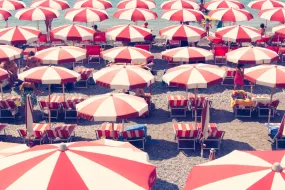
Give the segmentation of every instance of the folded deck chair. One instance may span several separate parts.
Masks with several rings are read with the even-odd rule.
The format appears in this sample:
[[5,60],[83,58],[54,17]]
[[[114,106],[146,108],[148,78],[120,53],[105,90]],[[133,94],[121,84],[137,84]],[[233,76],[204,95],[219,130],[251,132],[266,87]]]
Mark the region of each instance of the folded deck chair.
[[[196,151],[195,150],[196,146],[196,142],[198,139],[199,135],[199,131],[197,130],[176,130],[175,133],[175,138],[177,142],[177,149],[179,150],[184,149],[188,149]],[[189,142],[193,145],[192,146],[188,146],[189,144],[183,146],[182,144],[186,143],[184,142]]]

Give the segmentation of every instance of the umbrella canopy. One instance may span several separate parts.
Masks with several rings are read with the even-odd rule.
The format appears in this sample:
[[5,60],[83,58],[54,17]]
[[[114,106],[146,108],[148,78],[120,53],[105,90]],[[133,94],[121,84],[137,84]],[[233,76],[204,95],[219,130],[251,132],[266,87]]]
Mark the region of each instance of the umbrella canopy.
[[59,12],[56,10],[51,8],[43,7],[34,7],[30,8],[27,8],[19,10],[14,16],[20,20],[38,21],[53,19],[58,17],[59,16]]
[[118,120],[132,118],[140,117],[148,111],[148,105],[144,99],[139,97],[122,93],[109,94],[97,95],[90,98],[76,105],[77,112],[79,117],[87,119],[93,121],[110,121],[114,122]]
[[178,47],[180,48],[175,48],[168,50],[162,52],[162,59],[175,62],[182,62],[203,61],[213,60],[213,53],[210,51],[206,50],[202,48],[190,47]]
[[172,21],[177,21],[184,22],[193,21],[198,22],[204,19],[204,15],[201,11],[189,9],[180,9],[176,10],[168,10],[164,11],[161,17],[161,18]]
[[232,189],[233,187],[236,189],[249,189],[253,190],[268,189],[283,189],[285,181],[284,179],[285,155],[285,150],[279,151],[241,151],[235,150],[227,155],[213,161],[198,165],[193,167],[188,177],[184,190],[207,189]]
[[18,10],[26,7],[26,5],[23,1],[13,0],[1,0],[0,3],[0,8],[3,8],[10,11],[13,10]]
[[12,16],[10,12],[5,9],[0,8],[0,20],[5,20],[10,17]]
[[126,47],[117,47],[103,51],[100,56],[105,60],[107,60],[114,63],[146,63],[153,60],[154,58],[154,57],[151,53],[151,52],[144,50],[140,48],[132,47],[128,47],[124,46]]
[[0,80],[4,80],[10,77],[9,76],[9,75],[7,71],[1,68],[0,69]]
[[161,8],[165,10],[176,9],[194,9],[198,10],[200,7],[196,2],[187,0],[169,0],[171,1],[166,1],[161,4]]
[[120,25],[118,26],[117,26],[107,29],[106,34],[106,38],[109,40],[119,41],[128,42],[139,42],[148,40],[152,40],[152,34],[151,30],[146,28],[134,25]]
[[75,9],[74,8],[69,10],[65,13],[65,18],[68,20],[75,22],[83,22],[87,23],[92,22],[100,22],[105,20],[108,19],[108,15],[106,11],[87,7],[83,8]]
[[1,29],[0,30],[0,43],[2,44],[15,45],[24,44],[28,44],[37,41],[40,34],[40,31],[35,28],[31,27],[19,26],[11,26],[13,27],[9,27]]
[[285,7],[285,3],[281,2],[282,1],[272,0],[254,0],[256,1],[252,1],[248,4],[248,8],[249,7],[253,9],[261,10],[280,7]]
[[53,29],[52,28],[51,33],[55,38],[60,39],[64,41],[71,40],[83,41],[86,40],[93,40],[94,33],[95,33],[94,29],[80,25],[74,24],[67,24],[69,25],[64,25]]
[[233,22],[248,21],[252,19],[253,19],[253,15],[249,12],[245,10],[241,9],[237,9],[229,8],[227,9],[220,9],[209,11],[211,12],[207,15],[210,17],[217,20],[224,21]]
[[245,69],[244,77],[255,84],[269,87],[274,88],[285,88],[285,68],[284,66],[272,65],[261,65]]
[[122,9],[128,8],[126,9],[135,8],[152,9],[156,7],[156,3],[154,1],[150,0],[123,0],[118,3],[117,8]]
[[162,78],[168,85],[181,87],[189,89],[198,88],[206,88],[209,86],[221,83],[223,80],[225,76],[226,72],[224,69],[220,68],[217,66],[206,64],[201,64],[190,64],[178,66],[167,70],[167,71],[163,76]]
[[70,8],[70,7],[67,1],[61,0],[39,0],[32,2],[30,6],[31,7],[46,7],[51,8],[57,10],[62,10]]
[[132,66],[112,65],[114,66],[107,67],[102,69],[95,73],[93,73],[93,78],[96,83],[102,86],[113,89],[124,89],[126,90],[140,88],[144,88],[150,85],[155,82],[154,77],[150,72],[144,69],[137,66]]
[[244,47],[232,51],[226,54],[226,57],[227,61],[235,63],[244,64],[263,64],[270,63],[279,59],[279,55],[275,52],[271,50],[265,48],[259,47]]
[[[23,187],[30,189],[79,189],[83,190],[92,189],[115,189],[119,187],[126,189],[138,190],[143,189],[151,189],[156,180],[156,167],[148,162],[148,157],[147,153],[141,151],[137,151],[131,148],[126,148],[121,142],[105,140],[106,144],[103,144],[102,141],[68,143],[41,145],[33,147],[23,152],[1,159],[0,168],[1,168],[0,175],[3,181],[0,185],[0,189],[19,189]],[[105,182],[111,180],[111,184]]]
[[216,33],[214,34],[218,37],[221,38],[225,41],[238,42],[254,42],[260,39],[261,39],[261,31],[255,28],[247,26],[235,25],[233,26],[229,26],[217,29]]
[[25,144],[12,143],[4,142],[0,142],[0,158],[4,158],[4,157],[12,155],[23,151],[29,149],[29,147]]
[[241,2],[234,0],[213,0],[215,1],[211,1],[204,4],[204,8],[208,10],[215,10],[221,8],[228,8],[243,9],[244,7],[244,6]]
[[270,8],[272,9],[267,9],[261,10],[258,14],[259,17],[270,21],[275,21],[283,23],[285,23],[285,8]]
[[9,45],[0,45],[0,61],[9,61],[14,60],[20,58],[22,53],[22,49],[17,48]]
[[104,10],[110,8],[112,8],[112,3],[110,1],[104,0],[79,0],[77,1],[76,1],[73,7],[74,8],[82,8],[87,7],[91,8]]
[[144,21],[156,19],[158,17],[156,13],[152,11],[147,9],[134,8],[132,9],[123,9],[119,10],[114,13],[113,17],[120,19],[134,21]]
[[198,41],[205,36],[206,36],[206,31],[203,29],[198,27],[187,25],[173,25],[160,30],[159,33],[159,35],[166,39],[171,40],[185,40],[189,42],[196,42]]
[[281,36],[285,36],[285,25],[283,24],[284,25],[280,25],[272,28],[272,32],[276,35]]
[[56,46],[58,47],[53,47],[36,52],[35,57],[40,60],[43,64],[54,64],[69,63],[76,62],[82,60],[86,58],[86,49],[78,48],[80,47],[68,46]]
[[43,84],[60,84],[73,83],[79,80],[80,80],[80,74],[76,72],[63,67],[49,66],[39,66],[25,71],[18,75],[18,78],[23,81],[27,82],[31,82]]

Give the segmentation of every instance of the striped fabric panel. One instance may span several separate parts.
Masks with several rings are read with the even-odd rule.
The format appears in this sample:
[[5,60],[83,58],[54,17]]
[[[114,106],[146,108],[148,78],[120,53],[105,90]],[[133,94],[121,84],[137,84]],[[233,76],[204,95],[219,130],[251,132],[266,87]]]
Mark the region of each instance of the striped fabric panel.
[[117,131],[101,130],[97,130],[97,135],[98,133],[99,138],[113,138],[117,139],[119,136],[119,132]]
[[5,127],[9,124],[0,124],[0,133]]
[[196,103],[195,102],[195,98],[192,94],[190,95],[189,96],[189,97],[191,104],[192,107],[203,107],[204,103],[205,103],[206,97],[204,96],[197,96]]
[[[110,130],[111,132],[112,128],[112,123],[106,122],[101,125],[101,130]],[[117,131],[122,131],[123,127],[123,124],[119,123],[114,123],[114,130]]]
[[198,137],[199,131],[197,130],[177,130],[176,132],[176,136],[179,137],[190,138],[194,138]]
[[56,138],[56,134],[55,131],[50,129],[51,130],[45,130],[46,133],[49,138]]
[[188,130],[195,130],[195,128],[193,124],[191,123],[174,123],[173,125],[174,131],[181,130],[185,131]]
[[[44,100],[40,100],[39,102],[42,108],[44,109],[48,109],[49,107],[49,102]],[[60,109],[60,103],[58,102],[50,102],[50,108],[53,109]]]
[[169,95],[168,98],[168,104],[171,106],[175,106],[173,107],[178,106],[187,106],[188,100],[184,97],[186,96],[178,95]]
[[126,139],[137,138],[146,136],[144,135],[144,131],[142,130],[129,130],[131,131],[126,131],[122,132],[123,138]]
[[13,102],[15,101],[9,100],[0,100],[0,108],[5,109],[14,109],[16,106],[17,105]]
[[21,136],[22,137],[26,137],[27,135],[27,131],[23,129],[20,129],[18,130]]
[[33,126],[33,130],[36,131],[42,131],[46,130],[50,128],[50,125],[47,123],[34,123]]
[[42,138],[43,135],[41,131],[34,131],[34,134],[36,138]]
[[209,137],[219,138],[219,139],[223,136],[224,132],[225,131],[216,131],[210,134],[212,135]]

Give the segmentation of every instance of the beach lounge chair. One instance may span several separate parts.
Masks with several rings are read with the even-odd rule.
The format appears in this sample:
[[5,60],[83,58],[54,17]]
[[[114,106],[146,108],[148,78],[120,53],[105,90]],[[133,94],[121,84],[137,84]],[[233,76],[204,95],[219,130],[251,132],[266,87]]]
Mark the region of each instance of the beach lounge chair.
[[55,142],[62,141],[71,142],[72,138],[75,136],[75,133],[70,133],[69,130],[61,129],[62,130],[48,129],[50,130],[45,130],[45,132],[49,141],[50,145],[51,144]]
[[185,149],[195,150],[196,146],[196,142],[198,139],[199,135],[199,131],[194,129],[194,127],[192,124],[180,123],[174,123],[173,126],[175,134],[175,137],[174,137],[177,143],[177,148],[178,150]]
[[[124,141],[129,142],[138,148],[144,150],[145,146],[146,138],[145,131],[141,129],[137,130],[132,130],[124,131],[121,133],[124,140]],[[134,142],[141,142],[141,146],[137,145],[138,144]]]
[[[217,64],[226,64],[227,62],[226,57],[225,59],[226,53],[230,52],[229,51],[229,47],[227,46],[215,46],[213,50],[214,58],[214,63]],[[221,60],[221,62],[217,62],[217,59]]]
[[6,131],[5,128],[9,125],[5,123],[0,123],[0,137],[4,137],[5,139],[6,135]]
[[8,100],[8,99],[6,100],[0,100],[0,118],[3,119],[15,119],[15,116],[18,111],[18,107],[17,106],[13,100]]
[[146,50],[146,51],[150,51],[150,45],[148,44],[136,44],[135,47],[138,48]]
[[39,45],[44,45],[48,42],[47,38],[47,34],[40,34],[38,42],[39,42]]
[[[35,141],[39,141],[40,144],[42,144],[45,138],[45,134],[40,131],[34,131],[34,136],[30,138],[30,140]],[[27,133],[27,130],[23,129],[17,129],[19,135],[22,139],[24,144],[25,142],[26,144],[26,140],[28,139]]]
[[186,114],[188,106],[188,100],[184,97],[186,96],[178,95],[169,95],[168,98],[168,108],[170,111],[170,117],[186,117]]
[[166,45],[166,49],[169,48],[170,49],[171,48],[180,47],[181,45],[181,41],[177,40],[167,40]]
[[[42,113],[42,118],[45,119],[43,118],[48,118],[49,116],[49,106],[47,101],[43,100],[39,100],[38,102],[40,109]],[[59,111],[61,107],[59,101],[58,103],[52,102],[54,103],[50,104],[50,111],[51,113],[50,118],[53,119],[57,119],[59,114]]]
[[77,117],[76,104],[72,101],[64,101],[66,102],[62,102],[62,108],[64,112],[64,119],[77,119]]
[[[90,63],[100,63],[100,57],[101,49],[100,45],[86,45],[86,49],[87,53],[88,64]],[[91,60],[96,60],[98,61],[93,61],[91,62]]]
[[195,98],[194,94],[190,93],[189,96],[189,109],[192,113],[192,118],[196,117],[195,116],[195,110],[197,110],[197,117],[201,117],[202,111],[206,97],[204,96],[197,96],[196,102],[195,103]]
[[268,117],[269,111],[271,108],[271,117],[274,117],[278,106],[279,104],[279,100],[273,100],[270,105],[270,103],[263,103],[261,99],[260,98],[256,105],[256,108],[258,113],[258,117]]
[[112,139],[117,140],[119,137],[119,133],[121,132],[114,130],[116,131],[106,130],[95,130],[96,138],[97,139]]

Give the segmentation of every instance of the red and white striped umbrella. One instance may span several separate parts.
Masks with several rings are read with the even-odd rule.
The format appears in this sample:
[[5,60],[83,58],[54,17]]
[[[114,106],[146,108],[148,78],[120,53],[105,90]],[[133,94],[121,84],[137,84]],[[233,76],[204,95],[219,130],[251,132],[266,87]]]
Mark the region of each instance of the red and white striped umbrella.
[[117,8],[121,9],[125,9],[138,8],[148,9],[152,9],[156,7],[156,3],[154,1],[150,0],[123,0],[118,3]]
[[74,8],[82,8],[87,7],[97,9],[104,10],[110,8],[112,8],[112,3],[110,1],[104,0],[79,0],[77,1],[76,1],[73,7]]
[[140,88],[144,88],[149,86],[155,82],[154,77],[150,72],[142,68],[141,67],[128,65],[129,66],[117,65],[112,65],[114,66],[107,67],[100,70],[95,73],[93,73],[93,78],[96,84],[112,89],[124,89],[126,90]]
[[196,2],[188,0],[169,0],[171,1],[166,1],[161,4],[161,9],[167,10],[174,9],[194,9],[198,10],[200,7]]
[[22,49],[17,48],[9,45],[0,45],[0,61],[7,61],[16,59],[20,58],[22,53]]
[[198,88],[206,88],[209,86],[221,83],[223,80],[225,76],[226,72],[225,70],[217,66],[206,64],[201,64],[203,63],[199,64],[187,64],[175,67],[167,70],[167,71],[163,76],[162,78],[168,85],[181,87],[189,89]]
[[86,49],[78,48],[80,47],[68,46],[59,46],[57,47],[53,47],[36,52],[35,57],[40,60],[43,64],[54,64],[69,63],[73,63],[81,60],[86,59]]
[[276,21],[278,22],[285,23],[285,8],[274,8],[270,9],[267,9],[261,10],[258,14],[259,17],[270,21]]
[[36,7],[32,8],[27,8],[19,10],[14,16],[20,20],[38,21],[43,20],[53,19],[58,17],[59,16],[59,12],[56,10],[51,8],[43,7]]
[[159,35],[166,39],[171,40],[186,40],[189,42],[196,42],[198,41],[205,36],[206,36],[206,31],[202,28],[197,27],[188,25],[173,25],[160,30],[159,33]]
[[134,25],[120,25],[118,26],[117,26],[107,29],[106,34],[106,38],[109,40],[119,41],[128,42],[139,42],[147,40],[152,40],[152,34],[151,30],[146,28]]
[[255,84],[269,87],[274,88],[285,88],[285,68],[284,66],[272,65],[260,65],[258,66],[252,67],[250,68],[246,68],[245,71],[244,75],[246,79],[254,83]]
[[150,10],[146,9],[135,8],[133,9],[123,9],[119,10],[114,13],[113,17],[120,19],[134,21],[144,21],[156,19],[158,17],[156,13]]
[[245,8],[243,4],[241,2],[234,0],[213,0],[215,1],[211,1],[204,4],[204,8],[208,10],[215,10],[221,8],[230,8],[241,9]]
[[200,61],[204,61],[213,60],[213,53],[210,51],[206,50],[202,48],[190,47],[178,47],[180,48],[176,48],[164,51],[160,54],[162,54],[162,59],[175,62],[185,62]]
[[18,10],[26,7],[26,5],[23,1],[13,0],[1,0],[0,3],[0,8],[3,8],[10,11],[13,10]]
[[49,66],[40,66],[28,70],[23,72],[18,75],[18,78],[23,81],[29,82],[33,82],[43,84],[60,84],[73,83],[79,80],[81,75],[78,73],[69,69],[63,67]]
[[285,182],[284,178],[285,158],[285,151],[243,151],[235,150],[227,155],[213,161],[198,165],[193,167],[188,177],[184,190],[199,190],[226,189],[248,189],[252,190],[271,189],[283,189]]
[[189,9],[180,9],[176,10],[168,10],[164,11],[161,17],[161,18],[172,21],[177,21],[184,22],[193,21],[198,22],[204,19],[204,15],[201,11]]
[[215,32],[216,37],[222,38],[224,41],[239,42],[254,42],[260,39],[261,39],[261,31],[255,28],[247,26],[235,25],[234,26],[230,26],[224,27],[217,29],[216,34]]
[[123,46],[125,47],[117,47],[103,51],[100,56],[105,60],[107,60],[114,63],[146,63],[151,61],[155,58],[154,57],[150,52],[140,48],[133,47],[129,47]]
[[5,20],[10,17],[12,16],[10,12],[5,9],[0,8],[0,20]]
[[259,47],[243,47],[238,49],[237,49],[226,54],[226,57],[227,61],[235,63],[244,64],[265,64],[270,63],[279,59],[279,55],[275,52],[271,50],[265,48]]
[[69,25],[64,25],[53,29],[52,28],[51,33],[55,38],[60,39],[65,41],[70,40],[84,41],[85,40],[93,40],[93,36],[95,31],[91,28],[80,25],[74,24],[67,24]]
[[70,8],[70,7],[67,1],[61,0],[37,0],[33,2],[32,2],[30,6],[31,7],[46,7],[51,8],[57,10],[62,10]]
[[0,158],[4,158],[4,157],[18,153],[28,149],[30,148],[25,144],[12,143],[6,142],[0,142]]
[[211,12],[207,15],[210,17],[214,19],[222,21],[235,22],[244,21],[248,21],[252,19],[253,19],[253,15],[250,12],[243,9],[237,9],[229,8],[227,9],[220,9],[209,11]]
[[95,8],[84,7],[86,8],[72,9],[68,10],[65,14],[65,19],[75,22],[83,22],[87,23],[92,22],[100,22],[105,20],[109,18],[107,13],[105,10],[93,9]]
[[285,7],[285,3],[280,1],[274,0],[254,0],[256,1],[252,1],[248,4],[248,8],[249,7],[253,9],[261,10],[275,8],[279,7],[283,7],[283,8]]
[[82,190],[93,189],[115,189],[119,187],[126,189],[138,190],[143,189],[151,189],[156,180],[156,167],[149,163],[147,153],[130,148],[125,145],[130,143],[106,140],[104,142],[100,141],[53,144],[35,146],[23,152],[7,157],[1,159],[0,168],[1,168],[0,175],[3,180],[0,185],[0,189],[20,189],[25,187],[25,189],[78,189]]
[[93,121],[110,121],[114,122],[118,120],[132,118],[140,117],[148,111],[148,105],[144,99],[137,96],[130,95],[121,93],[109,94],[97,95],[90,98],[76,105],[77,112],[79,117]]
[[19,26],[11,26],[13,27],[9,27],[1,29],[0,30],[0,43],[3,44],[13,45],[24,44],[28,44],[37,41],[40,34],[40,31],[35,28],[31,27]]
[[276,35],[281,36],[285,36],[285,25],[283,24],[284,25],[280,25],[272,28],[272,32]]

